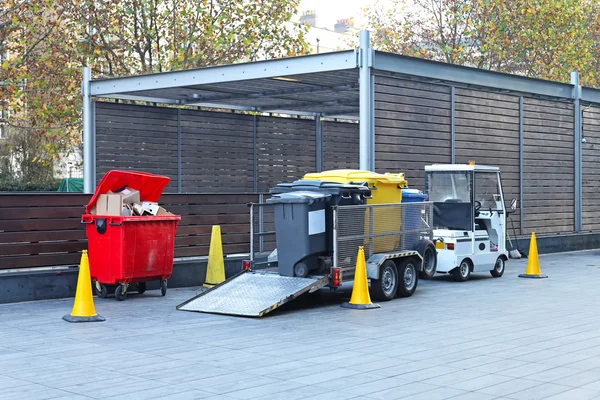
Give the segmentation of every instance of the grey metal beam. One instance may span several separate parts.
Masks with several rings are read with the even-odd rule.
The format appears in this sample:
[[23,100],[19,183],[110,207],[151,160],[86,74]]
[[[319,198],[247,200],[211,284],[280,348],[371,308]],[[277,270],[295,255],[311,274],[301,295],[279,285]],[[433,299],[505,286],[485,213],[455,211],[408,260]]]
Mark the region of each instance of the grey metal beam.
[[83,72],[82,88],[83,112],[83,138],[84,152],[83,156],[84,172],[84,193],[93,193],[95,190],[94,179],[94,144],[95,138],[93,132],[92,118],[93,110],[92,99],[90,95],[90,87],[91,71],[89,67],[84,67]]
[[455,150],[456,150],[455,141],[455,88],[456,87],[452,86],[451,91],[451,163],[454,164],[456,163]]
[[258,99],[271,98],[275,98],[293,95],[312,94],[358,90],[358,85],[345,85],[329,87],[311,87],[307,88],[304,84],[303,87],[285,90],[269,91],[246,94],[239,94],[223,96],[218,96],[200,97],[187,100],[180,100],[178,104],[186,104],[202,102],[209,102],[209,103],[222,101]]
[[162,89],[237,81],[268,78],[282,77],[294,75],[343,70],[357,68],[355,50],[348,50],[339,52],[325,53],[307,56],[286,58],[256,62],[235,64],[179,71],[175,71],[153,74],[92,81],[91,90],[91,96],[104,96],[116,94],[123,94],[137,91]]
[[323,132],[323,125],[321,119],[321,114],[317,114],[315,117],[315,122],[316,144],[316,172],[322,172],[324,167],[324,152],[323,147],[324,143]]
[[571,72],[571,83],[573,86],[574,121],[574,164],[575,171],[574,176],[574,185],[575,191],[574,195],[575,199],[575,219],[574,223],[576,232],[580,232],[582,229],[582,199],[583,195],[582,190],[582,127],[581,120],[582,114],[581,106],[582,88],[580,84],[578,72]]
[[256,110],[268,112],[274,109],[295,109],[294,107],[302,108],[311,107],[334,106],[342,105],[345,106],[352,106],[359,107],[359,103],[354,99],[347,100],[338,100],[315,102],[296,102],[284,104],[272,105],[274,106],[255,107]]
[[131,95],[115,94],[116,95],[98,96],[93,96],[99,98],[106,98],[118,100],[124,100],[135,101],[148,102],[168,104],[179,104],[178,100],[164,98],[152,97],[139,96],[135,95]]
[[376,51],[373,62],[374,69],[438,80],[492,88],[554,97],[571,98],[572,85],[561,83],[530,78],[485,70],[426,60]]
[[374,99],[372,95],[372,82],[371,69],[373,61],[372,49],[370,47],[370,36],[368,31],[364,30],[360,32],[360,45],[358,57],[359,63],[360,111],[360,125],[359,129],[360,133],[359,139],[360,159],[360,169],[366,170],[370,170],[373,163],[372,156],[372,137],[373,133],[371,129],[374,124],[373,119],[374,119],[372,103]]
[[182,147],[182,143],[181,120],[181,109],[178,108],[177,111],[177,157],[178,179],[178,193],[182,193],[182,151],[181,153]]
[[520,231],[520,235],[523,235],[524,211],[523,200],[524,202],[524,156],[524,138],[523,119],[524,115],[523,110],[523,96],[520,96],[519,99],[519,191]]
[[370,123],[370,138],[371,138],[369,154],[370,160],[369,168],[371,171],[375,171],[375,151],[376,147],[375,124],[375,81],[374,76],[371,75],[370,82],[371,80],[370,91],[371,100],[370,103],[370,116],[371,114]]
[[595,103],[600,103],[600,89],[589,88],[587,87],[582,87],[581,90],[581,101]]

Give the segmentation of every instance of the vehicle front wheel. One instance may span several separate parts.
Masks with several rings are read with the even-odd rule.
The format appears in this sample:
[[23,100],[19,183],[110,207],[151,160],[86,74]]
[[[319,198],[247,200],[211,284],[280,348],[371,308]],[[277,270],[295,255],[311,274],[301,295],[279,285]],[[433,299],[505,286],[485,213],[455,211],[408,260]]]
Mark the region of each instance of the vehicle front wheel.
[[419,274],[420,279],[430,279],[435,275],[437,266],[437,251],[434,243],[428,240],[422,240],[417,246],[415,250],[420,254],[423,259],[423,270]]
[[387,301],[391,300],[395,297],[398,290],[398,286],[399,279],[398,270],[396,264],[393,260],[387,260],[380,266],[380,272],[379,279],[371,279],[371,296],[377,301]]
[[416,289],[418,284],[418,275],[416,265],[416,261],[412,258],[407,259],[401,260],[400,259],[398,267],[398,273],[400,277],[400,284],[397,293],[397,297],[408,297],[412,296]]

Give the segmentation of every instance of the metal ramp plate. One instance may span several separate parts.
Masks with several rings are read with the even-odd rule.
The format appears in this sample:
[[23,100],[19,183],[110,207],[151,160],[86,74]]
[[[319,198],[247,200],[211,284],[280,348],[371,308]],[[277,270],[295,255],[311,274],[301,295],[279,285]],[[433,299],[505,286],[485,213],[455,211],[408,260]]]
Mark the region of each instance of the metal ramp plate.
[[260,317],[304,293],[316,290],[328,284],[328,277],[309,277],[305,278],[281,276],[277,273],[264,271],[250,271],[239,274],[177,306],[177,310],[222,314],[253,317]]

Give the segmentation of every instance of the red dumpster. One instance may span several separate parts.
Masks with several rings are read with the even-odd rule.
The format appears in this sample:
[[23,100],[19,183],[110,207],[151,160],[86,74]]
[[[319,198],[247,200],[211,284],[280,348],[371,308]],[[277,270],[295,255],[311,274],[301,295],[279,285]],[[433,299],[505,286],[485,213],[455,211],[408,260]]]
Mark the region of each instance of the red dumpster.
[[86,227],[90,268],[90,273],[99,297],[106,297],[108,290],[106,285],[116,285],[115,296],[117,300],[124,300],[130,285],[135,283],[140,294],[146,290],[146,281],[160,280],[161,292],[164,297],[167,289],[167,280],[172,274],[175,236],[180,217],[169,213],[156,216],[128,216],[100,215],[92,213],[100,195],[120,191],[125,188],[138,190],[141,201],[157,202],[170,178],[141,172],[112,170],[106,173],[86,207],[82,220]]

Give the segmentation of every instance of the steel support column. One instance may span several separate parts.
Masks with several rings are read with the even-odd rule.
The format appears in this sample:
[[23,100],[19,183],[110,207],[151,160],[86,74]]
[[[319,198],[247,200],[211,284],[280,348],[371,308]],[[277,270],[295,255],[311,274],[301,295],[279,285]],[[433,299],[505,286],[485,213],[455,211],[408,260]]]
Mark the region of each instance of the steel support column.
[[360,46],[358,55],[359,67],[360,108],[360,136],[359,140],[360,146],[360,169],[369,170],[374,170],[374,156],[373,135],[374,118],[373,105],[374,101],[371,68],[373,60],[372,51],[370,47],[370,35],[368,31],[364,30],[360,32]]
[[182,193],[182,158],[181,149],[182,143],[181,120],[181,110],[179,107],[177,110],[177,157],[178,179],[178,193]]
[[523,96],[520,96],[519,99],[519,209],[520,213],[519,217],[520,225],[520,234],[523,235],[523,225],[524,217],[523,219],[524,211],[523,213],[524,189],[524,177],[523,154],[524,156],[523,147],[524,143],[523,122]]
[[91,71],[89,67],[84,67],[83,72],[82,88],[83,102],[83,140],[84,150],[83,154],[84,174],[84,193],[93,193],[95,190],[95,179],[94,174],[95,156],[94,152],[95,140],[92,121],[93,113],[93,108],[92,99],[90,93],[90,89]]
[[253,116],[253,187],[254,193],[258,193],[258,166],[257,135],[257,116],[255,113]]
[[455,134],[455,88],[453,85],[451,88],[451,163],[454,164],[456,163],[456,157]]
[[324,153],[323,146],[324,142],[323,133],[323,124],[321,119],[322,117],[320,113],[315,115],[315,120],[316,124],[315,128],[316,132],[316,172],[322,172],[324,167]]
[[575,155],[574,160],[574,185],[575,191],[574,195],[575,201],[575,211],[574,209],[575,219],[574,224],[576,233],[582,231],[582,196],[582,146],[581,101],[582,88],[579,82],[579,76],[578,72],[571,72],[571,83],[573,86],[573,96],[572,94],[574,109],[574,151]]

